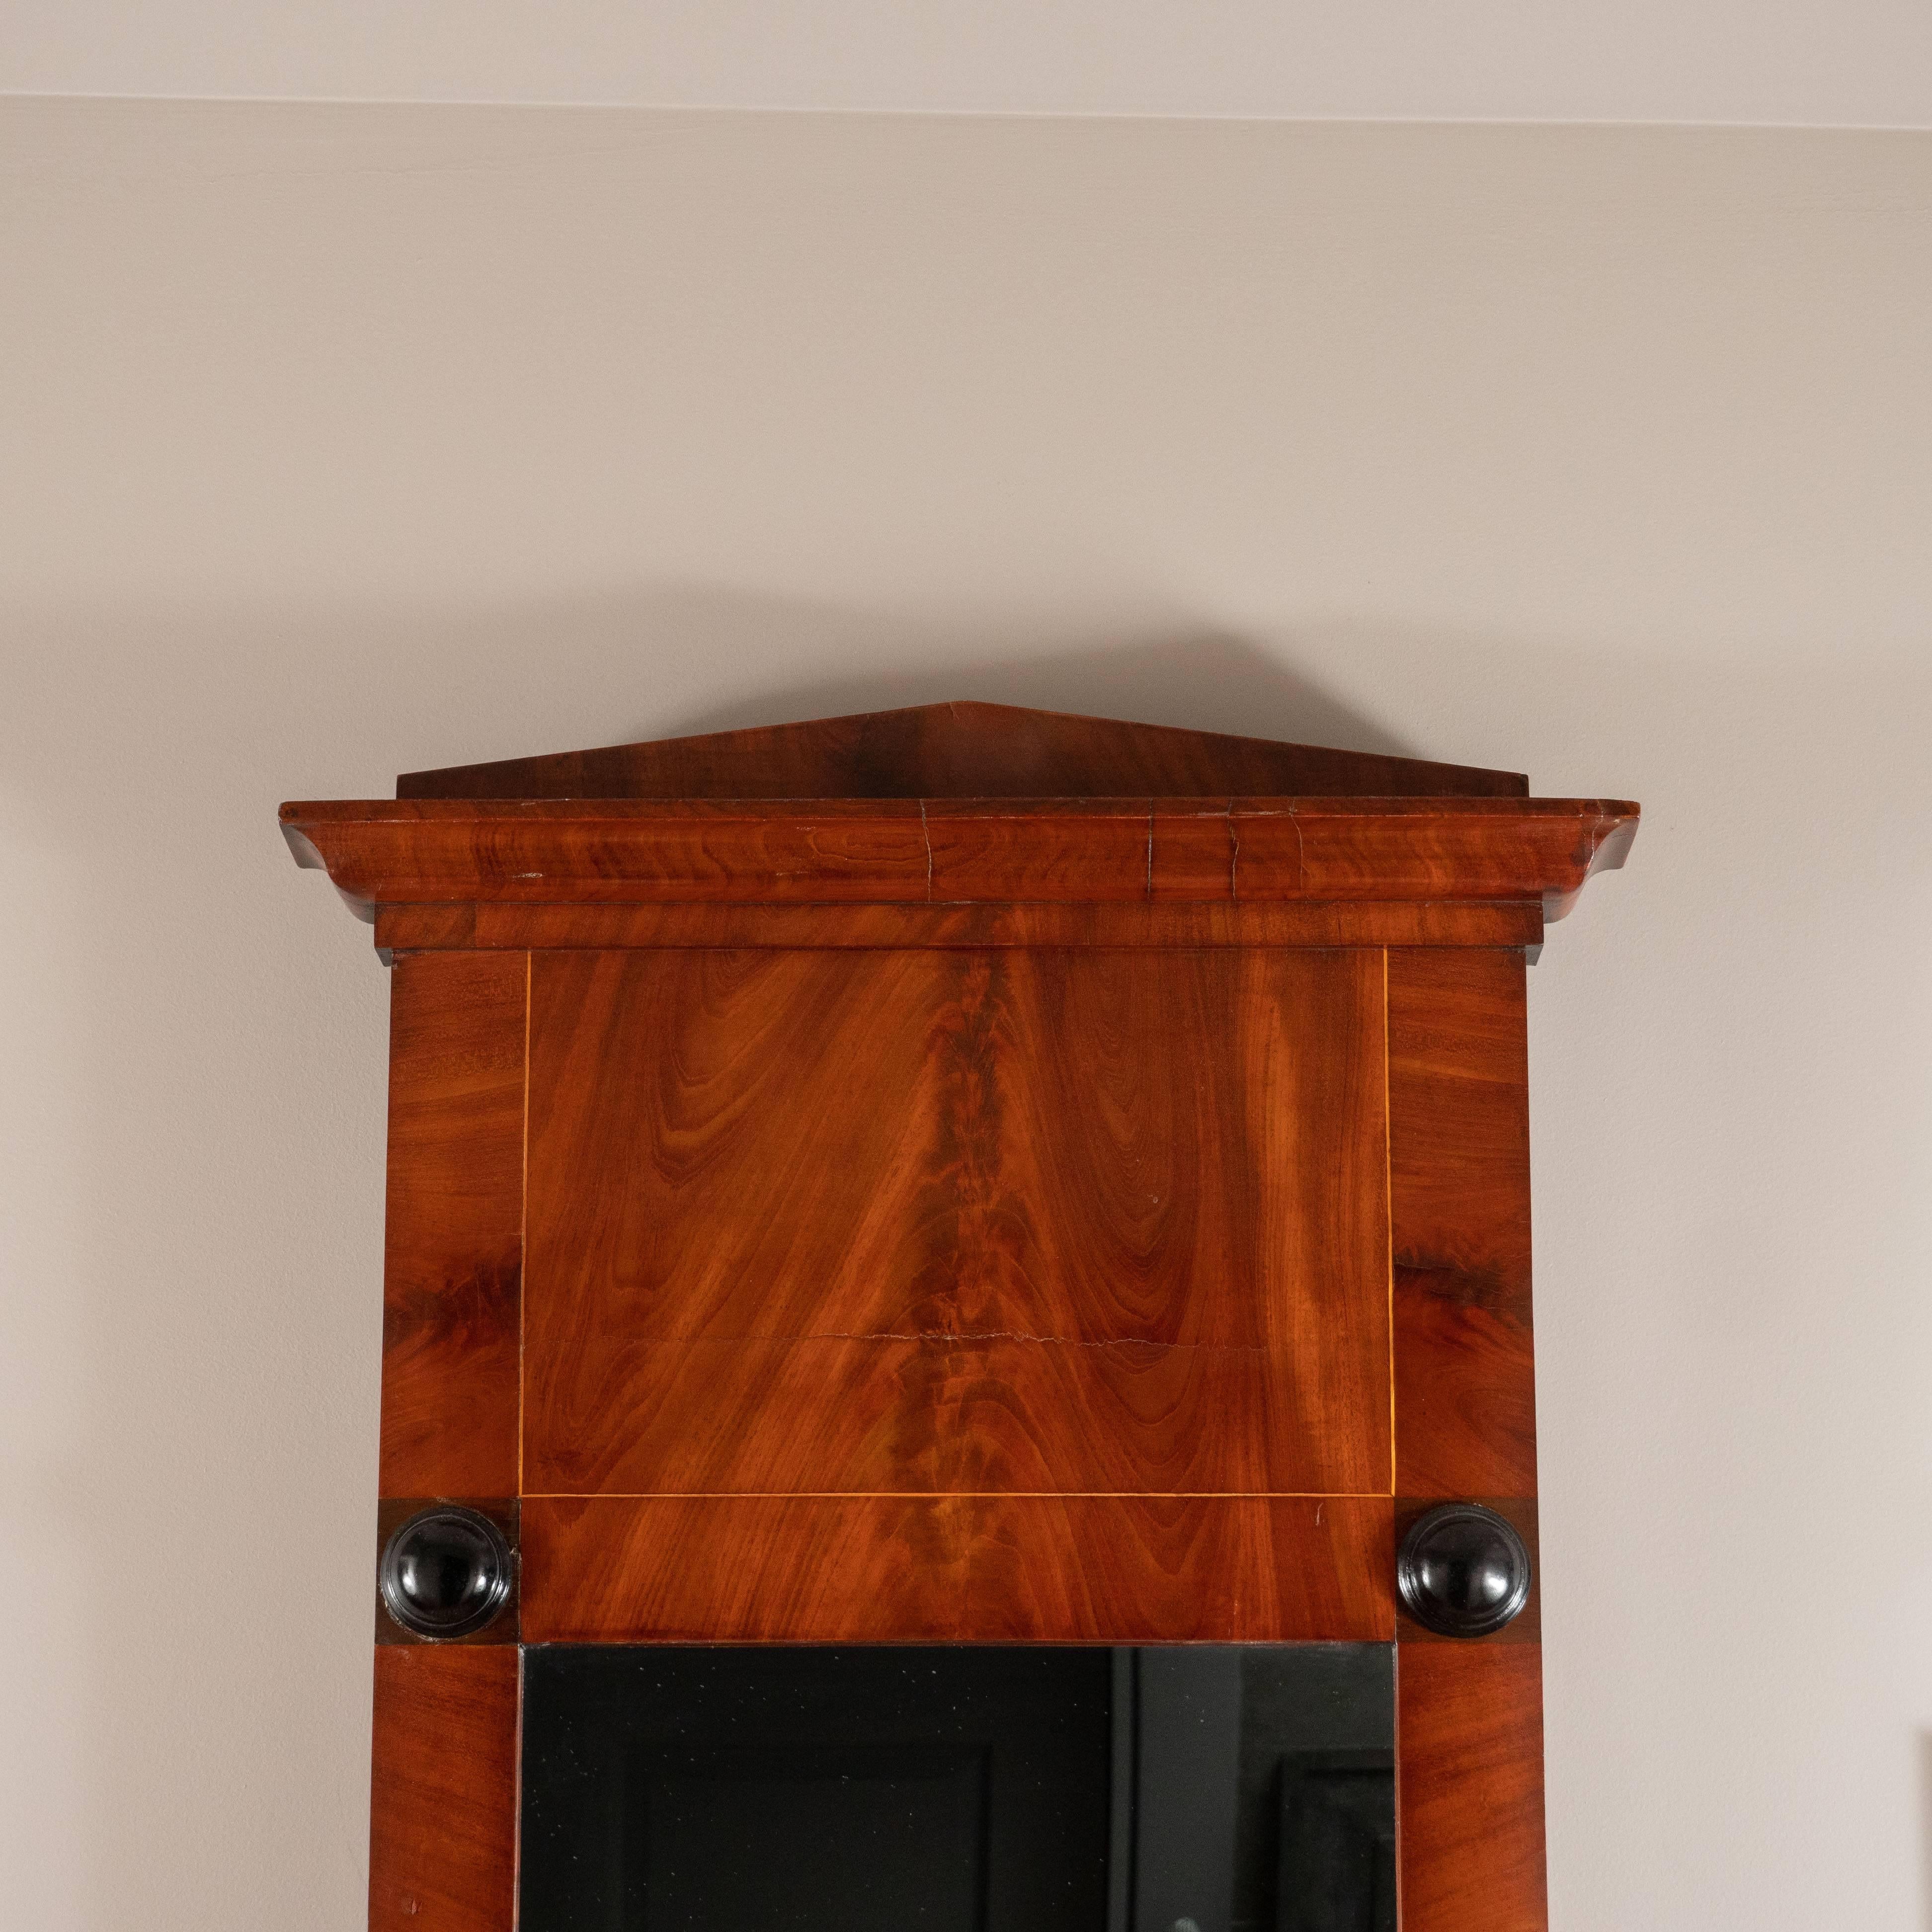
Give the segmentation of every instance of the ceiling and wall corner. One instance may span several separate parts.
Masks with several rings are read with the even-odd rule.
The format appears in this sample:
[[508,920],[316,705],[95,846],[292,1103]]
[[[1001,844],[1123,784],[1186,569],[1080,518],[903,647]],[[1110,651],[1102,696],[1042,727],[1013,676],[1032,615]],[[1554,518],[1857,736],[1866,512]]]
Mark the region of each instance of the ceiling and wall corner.
[[1150,0],[827,0],[806,8],[765,0],[580,0],[562,12],[513,0],[286,0],[271,8],[228,0],[9,0],[0,31],[0,93],[540,104],[840,111],[1912,127],[1932,125],[1932,10],[1916,0],[1211,0],[1182,7]]
[[[1629,868],[1592,887],[1530,980],[1552,1921],[1572,1932],[1901,1932],[1930,1923],[1932,1345],[1926,718],[1932,688],[1932,14],[1905,4],[1123,8],[580,7],[566,37],[532,9],[9,2],[1,33],[0,384],[0,1594],[14,1664],[0,1691],[0,1919],[46,1932],[338,1932],[363,1910],[387,983],[358,928],[290,866],[272,821],[280,798],[382,794],[399,770],[964,696],[1528,770],[1538,791],[1640,797],[1646,823]],[[1558,125],[1575,119],[1868,124],[1858,128]],[[237,1567],[260,1591],[248,1616],[223,1608]]]

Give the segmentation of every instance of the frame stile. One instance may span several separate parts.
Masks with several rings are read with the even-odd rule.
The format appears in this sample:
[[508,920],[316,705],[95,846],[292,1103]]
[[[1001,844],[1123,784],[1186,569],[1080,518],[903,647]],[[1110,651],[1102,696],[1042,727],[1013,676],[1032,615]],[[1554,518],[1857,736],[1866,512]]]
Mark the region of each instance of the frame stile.
[[[520,1489],[520,1345],[527,957],[518,952],[405,954],[394,964],[392,991],[380,1491],[382,1498],[460,1498],[513,1505]],[[433,1645],[382,1642],[375,1652],[370,1890],[371,1932],[511,1932],[514,1918],[520,1651],[514,1641]]]
[[[1389,956],[1390,1142],[1394,1293],[1396,1528],[1432,1500],[1481,1498],[1512,1517],[1534,1543],[1535,1478],[1524,958],[1520,950],[1394,949]],[[1401,1616],[1397,1627],[1397,1776],[1399,1886],[1402,1932],[1546,1932],[1539,1622],[1534,1592],[1528,1614],[1495,1637],[1461,1642],[1438,1639]]]

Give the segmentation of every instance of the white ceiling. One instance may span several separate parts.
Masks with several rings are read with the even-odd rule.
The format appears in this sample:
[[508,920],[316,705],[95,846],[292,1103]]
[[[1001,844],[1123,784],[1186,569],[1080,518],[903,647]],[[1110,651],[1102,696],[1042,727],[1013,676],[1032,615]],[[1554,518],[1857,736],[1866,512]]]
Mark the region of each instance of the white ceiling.
[[1932,126],[1932,7],[1924,0],[824,0],[814,7],[766,0],[0,0],[0,92],[595,104],[804,109],[1440,119],[1510,119]]

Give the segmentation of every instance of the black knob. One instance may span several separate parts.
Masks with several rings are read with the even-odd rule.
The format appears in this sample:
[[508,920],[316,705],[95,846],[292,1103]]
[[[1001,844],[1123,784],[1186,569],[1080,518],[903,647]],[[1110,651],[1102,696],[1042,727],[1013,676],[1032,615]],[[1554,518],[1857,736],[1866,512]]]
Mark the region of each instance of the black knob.
[[1533,1576],[1528,1550],[1514,1526],[1496,1512],[1474,1503],[1450,1503],[1432,1508],[1415,1521],[1404,1538],[1397,1558],[1397,1586],[1402,1604],[1412,1618],[1438,1634],[1460,1638],[1479,1637],[1501,1629],[1520,1614],[1527,1600]]
[[500,1612],[511,1592],[512,1557],[503,1533],[488,1516],[460,1504],[437,1504],[419,1511],[395,1529],[382,1552],[378,1582],[384,1605],[395,1622],[415,1635],[433,1641],[468,1636],[486,1627]]

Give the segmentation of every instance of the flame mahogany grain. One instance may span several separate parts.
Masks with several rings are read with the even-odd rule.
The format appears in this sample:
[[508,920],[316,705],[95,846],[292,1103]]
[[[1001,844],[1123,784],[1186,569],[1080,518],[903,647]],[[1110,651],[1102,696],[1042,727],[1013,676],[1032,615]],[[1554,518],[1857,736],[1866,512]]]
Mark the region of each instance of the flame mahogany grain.
[[429,953],[398,962],[393,975],[380,1493],[385,1496],[514,1496],[519,1486],[519,1388],[526,959],[522,954]]
[[1383,976],[1373,952],[574,952],[538,956],[532,981],[524,1432],[526,1482],[533,1492],[1069,1489],[1389,1492],[1390,1470]]
[[701,1340],[585,1346],[562,1394],[551,1378],[527,1460],[526,1481],[560,1492],[848,1493],[1018,1490],[1180,1493],[1331,1492],[1350,1483],[1387,1482],[1386,1428],[1350,1457],[1345,1436],[1325,1443],[1312,1432],[1298,1364],[1284,1351],[1258,1347],[1052,1342],[992,1336],[946,1340],[867,1337]]
[[[1617,800],[1531,800],[1517,775],[963,703],[407,776],[394,801],[285,806],[283,831],[300,862],[323,867],[395,957],[381,1472],[386,1498],[481,1496],[520,1514],[522,1636],[530,1642],[1172,1642],[1395,1639],[1402,1932],[1544,1932],[1540,1636],[1534,1608],[1493,1640],[1440,1641],[1396,1614],[1394,1538],[1432,1500],[1483,1498],[1536,1538],[1523,958],[1592,874],[1622,863],[1638,809]],[[387,1932],[508,1932],[514,1920],[518,1650],[500,1642],[384,1645],[376,1655],[370,1923]]]
[[514,1646],[394,1646],[375,1649],[369,1922],[372,1932],[508,1932],[514,1920],[520,1652]]
[[824,1498],[530,1497],[524,1504],[525,1639],[540,1642],[1249,1642],[1389,1639],[1394,1630],[1389,1498],[963,1496]]

